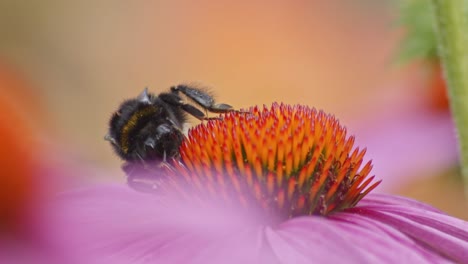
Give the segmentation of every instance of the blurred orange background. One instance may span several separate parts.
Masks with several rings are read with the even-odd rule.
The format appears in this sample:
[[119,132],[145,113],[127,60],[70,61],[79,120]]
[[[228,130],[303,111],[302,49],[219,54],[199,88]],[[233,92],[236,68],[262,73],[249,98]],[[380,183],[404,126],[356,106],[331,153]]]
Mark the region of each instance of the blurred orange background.
[[[334,113],[343,120],[367,111],[373,97],[389,91],[380,89],[392,75],[390,66],[395,45],[395,29],[391,25],[391,15],[385,6],[375,6],[343,4],[338,1],[302,1],[291,3],[268,2],[236,3],[227,1],[169,1],[163,3],[152,1],[129,3],[125,1],[50,1],[36,6],[11,1],[10,8],[2,8],[9,23],[2,23],[10,35],[3,42],[2,55],[32,79],[37,90],[31,95],[44,106],[53,124],[51,133],[90,159],[102,162],[117,162],[107,143],[102,140],[110,114],[124,98],[135,96],[146,86],[156,93],[166,90],[169,86],[182,82],[197,82],[211,87],[220,102],[227,102],[239,108],[257,104],[268,104],[274,101],[310,104]],[[392,89],[400,88],[396,84]]]
[[[277,101],[307,104],[335,114],[345,125],[363,117],[367,118],[380,114],[372,110],[377,106],[392,102],[405,103],[405,94],[418,93],[423,89],[422,77],[425,73],[416,66],[401,68],[394,63],[402,31],[395,26],[396,9],[389,4],[393,1],[209,1],[113,1],[107,0],[19,2],[12,0],[3,0],[0,4],[0,63],[22,77],[28,84],[23,87],[11,86],[0,87],[2,92],[12,97],[27,112],[40,140],[52,150],[61,153],[53,162],[84,164],[106,170],[115,170],[117,177],[124,177],[119,168],[121,162],[103,138],[107,131],[107,124],[111,114],[123,99],[135,96],[147,85],[153,93],[158,93],[177,83],[199,83],[210,87],[218,100],[240,108]],[[459,184],[447,185],[449,195],[433,195],[441,185],[424,182],[402,187],[398,192],[429,202],[453,214],[468,218],[464,211],[452,206],[462,197],[460,190],[453,191]]]

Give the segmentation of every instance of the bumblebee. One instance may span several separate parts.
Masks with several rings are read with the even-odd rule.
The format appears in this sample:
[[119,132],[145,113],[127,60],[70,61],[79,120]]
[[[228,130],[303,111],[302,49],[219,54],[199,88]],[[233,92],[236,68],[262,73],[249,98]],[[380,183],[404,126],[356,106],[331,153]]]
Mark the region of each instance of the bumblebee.
[[[110,119],[109,128],[109,132],[104,138],[110,142],[118,156],[130,164],[142,163],[163,164],[169,159],[179,159],[179,148],[185,137],[183,131],[183,127],[187,120],[187,113],[200,120],[210,119],[205,113],[209,112],[218,113],[225,113],[233,110],[232,106],[225,104],[217,104],[212,96],[200,89],[192,86],[184,85],[178,85],[170,88],[169,92],[164,92],[157,95],[148,92],[146,87],[141,94],[135,98],[124,101]],[[181,95],[192,101],[196,106],[189,103],[184,100]]]

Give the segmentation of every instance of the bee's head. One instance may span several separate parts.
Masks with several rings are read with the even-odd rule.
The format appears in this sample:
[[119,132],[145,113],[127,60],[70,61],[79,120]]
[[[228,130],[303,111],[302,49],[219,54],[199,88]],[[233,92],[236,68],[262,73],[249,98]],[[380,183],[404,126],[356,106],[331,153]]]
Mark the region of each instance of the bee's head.
[[110,129],[105,139],[110,141],[116,152],[121,158],[128,161],[151,160],[162,160],[166,158],[175,157],[178,153],[178,149],[184,137],[182,133],[167,117],[162,105],[155,103],[154,96],[145,89],[138,97],[126,101],[121,104],[118,110],[113,115],[110,121]]

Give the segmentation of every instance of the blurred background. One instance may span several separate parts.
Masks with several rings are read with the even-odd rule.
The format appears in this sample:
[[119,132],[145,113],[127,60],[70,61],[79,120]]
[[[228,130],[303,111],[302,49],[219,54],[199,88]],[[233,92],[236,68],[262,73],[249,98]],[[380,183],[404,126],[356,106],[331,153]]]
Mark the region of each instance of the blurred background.
[[[374,158],[377,178],[382,170],[384,182],[393,182],[381,191],[405,195],[427,202],[453,215],[468,219],[458,172],[454,129],[450,122],[449,111],[444,100],[444,89],[436,85],[438,73],[431,63],[417,61],[404,64],[397,62],[400,43],[405,34],[405,28],[397,23],[398,9],[391,0],[327,1],[132,1],[107,0],[61,1],[53,0],[35,1],[0,0],[0,87],[2,95],[12,102],[14,111],[20,114],[38,143],[31,148],[41,159],[45,158],[50,166],[72,170],[63,177],[73,177],[77,184],[100,181],[125,181],[120,168],[121,162],[103,138],[107,132],[110,115],[125,98],[134,97],[146,87],[156,94],[177,83],[197,83],[210,88],[219,102],[229,103],[237,108],[280,102],[307,104],[334,114],[362,142],[369,148],[368,158]],[[15,128],[15,124],[9,121],[8,126]],[[426,158],[424,153],[433,153]]]

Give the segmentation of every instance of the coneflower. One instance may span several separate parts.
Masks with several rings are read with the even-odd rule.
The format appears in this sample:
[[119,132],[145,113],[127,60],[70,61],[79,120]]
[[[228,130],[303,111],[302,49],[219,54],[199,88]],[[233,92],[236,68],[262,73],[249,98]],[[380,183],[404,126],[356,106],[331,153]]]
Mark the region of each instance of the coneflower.
[[275,214],[279,213],[286,218],[302,215],[327,215],[333,212],[352,207],[371,190],[377,186],[379,182],[371,184],[374,177],[367,177],[372,166],[370,161],[363,161],[366,150],[354,147],[354,136],[348,136],[345,128],[332,116],[305,106],[275,105],[270,108],[259,109],[255,107],[245,112],[232,112],[219,119],[211,120],[206,124],[199,125],[190,131],[188,138],[182,145],[180,151],[182,158],[181,166],[177,166],[176,173],[182,175],[189,185],[194,186],[202,193],[212,193],[222,197],[233,191],[235,196],[245,206],[250,206],[253,200],[261,208]]
[[367,194],[379,184],[370,173],[372,165],[365,157],[365,150],[354,146],[354,140],[333,116],[306,106],[275,104],[268,108],[253,107],[248,111],[232,112],[191,129],[187,139],[180,148],[181,159],[175,162],[169,172],[144,176],[159,182],[152,195],[144,194],[122,186],[106,186],[73,192],[63,196],[65,220],[71,226],[66,235],[75,251],[99,263],[403,263],[436,263],[455,262],[466,263],[468,259],[468,223],[446,215],[430,206],[405,198],[387,195]]

